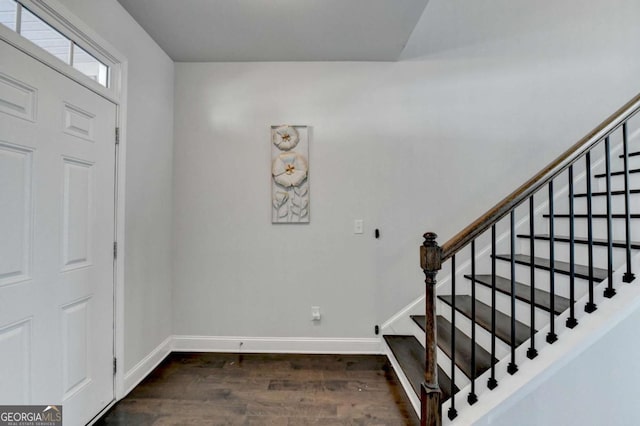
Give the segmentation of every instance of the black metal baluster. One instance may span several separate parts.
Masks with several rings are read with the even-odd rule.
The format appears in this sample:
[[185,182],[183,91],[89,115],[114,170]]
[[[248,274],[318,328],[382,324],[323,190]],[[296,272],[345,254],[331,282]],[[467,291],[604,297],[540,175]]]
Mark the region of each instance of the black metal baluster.
[[604,297],[611,298],[617,293],[613,287],[613,244],[612,223],[611,200],[611,182],[610,159],[610,148],[609,137],[605,137],[605,164],[606,186],[607,237],[607,252],[608,264],[607,268],[608,272],[608,285],[604,292]]
[[549,202],[549,277],[550,281],[549,285],[550,301],[550,329],[545,340],[551,344],[558,340],[555,331],[555,249],[554,202],[553,179],[548,184]]
[[625,215],[625,227],[626,249],[626,265],[627,269],[623,276],[623,282],[628,283],[634,281],[635,277],[631,269],[631,248],[630,225],[630,215],[629,196],[630,192],[629,187],[628,148],[628,138],[627,121],[623,125],[623,146],[624,178]]
[[591,166],[590,151],[586,153],[586,175],[587,197],[588,247],[588,268],[589,300],[585,306],[585,310],[588,314],[593,312],[598,308],[594,302],[594,276],[593,253],[593,235],[592,200],[591,173]]
[[[492,279],[491,286],[492,291],[491,295],[492,305],[491,336],[491,356],[492,360],[495,359],[496,349],[496,229],[494,224],[491,229],[491,275]],[[495,377],[495,363],[491,362],[491,375],[486,386],[491,390],[495,389],[499,385]]]
[[569,210],[570,244],[570,257],[569,261],[570,267],[570,272],[569,276],[570,282],[570,314],[566,321],[566,326],[572,329],[579,323],[575,317],[575,235],[574,212],[574,199],[573,176],[573,165],[571,165],[568,170],[569,182]]
[[472,405],[477,402],[478,398],[475,392],[476,368],[476,283],[475,276],[476,278],[475,257],[475,239],[471,243],[471,275],[472,279],[471,295],[472,304],[471,309],[471,338],[472,342],[471,353],[471,390],[468,396],[467,400],[470,405]]
[[530,267],[530,297],[531,301],[530,306],[530,346],[527,351],[527,356],[529,359],[533,359],[539,354],[535,348],[535,271],[535,267],[533,259],[535,258],[535,240],[534,235],[535,235],[534,212],[534,196],[532,195],[529,199],[529,221],[530,243],[530,256],[532,260]]
[[455,254],[451,258],[451,272],[452,276],[451,281],[452,293],[451,314],[451,388],[452,390],[450,400],[451,398],[451,405],[448,411],[448,419],[453,420],[457,415],[457,411],[455,408],[455,392],[453,391],[455,387],[455,333],[456,329],[455,325],[456,285],[456,277]]
[[511,361],[508,366],[507,370],[509,374],[514,375],[518,370],[515,357],[516,342],[515,341],[515,326],[516,322],[515,317],[515,280],[516,276],[515,271],[515,215],[513,209],[510,214],[510,226],[511,248],[511,301],[511,355]]

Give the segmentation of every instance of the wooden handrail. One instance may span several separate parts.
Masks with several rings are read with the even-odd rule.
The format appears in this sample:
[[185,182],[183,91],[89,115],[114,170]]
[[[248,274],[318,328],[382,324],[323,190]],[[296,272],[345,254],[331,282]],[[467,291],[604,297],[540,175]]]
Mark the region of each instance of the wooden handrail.
[[569,167],[601,140],[613,132],[631,117],[640,110],[640,94],[638,94],[583,138],[554,160],[534,176],[480,217],[448,241],[442,245],[442,261],[446,260],[496,223],[516,207],[538,191],[543,186]]

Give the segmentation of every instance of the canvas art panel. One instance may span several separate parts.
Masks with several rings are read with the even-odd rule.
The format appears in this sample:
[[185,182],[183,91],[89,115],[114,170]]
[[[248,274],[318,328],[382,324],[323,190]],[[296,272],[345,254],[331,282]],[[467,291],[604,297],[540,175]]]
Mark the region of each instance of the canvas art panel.
[[309,165],[309,154],[308,127],[296,125],[278,125],[271,127],[271,173],[272,223],[310,223]]

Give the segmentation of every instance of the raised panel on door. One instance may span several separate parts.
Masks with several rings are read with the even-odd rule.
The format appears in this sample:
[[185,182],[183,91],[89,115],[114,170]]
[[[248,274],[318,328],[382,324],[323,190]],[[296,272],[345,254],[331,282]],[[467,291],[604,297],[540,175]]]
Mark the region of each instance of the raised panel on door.
[[90,357],[89,336],[90,328],[90,298],[86,298],[72,303],[62,308],[62,362],[63,384],[63,403],[80,391],[91,382],[90,365],[91,362]]
[[63,117],[64,115],[63,128],[66,133],[80,138],[92,142],[94,141],[94,122],[96,117],[91,113],[69,103],[65,103]]
[[35,121],[36,117],[37,93],[36,89],[15,78],[0,72],[0,112],[15,116],[15,117],[31,121]]
[[70,158],[63,158],[63,193],[62,200],[63,204],[62,225],[62,267],[63,271],[90,266],[91,262],[91,238],[92,232],[91,219],[93,191],[93,163]]
[[31,168],[32,164],[32,150],[27,148],[0,141],[0,185],[3,189],[0,194],[0,287],[29,279],[31,256],[32,186]]
[[31,328],[31,318],[14,323],[2,326],[0,324],[0,365],[6,366],[0,379],[0,399],[3,405],[21,405],[30,403],[32,382],[31,377],[31,360],[32,356],[31,347],[31,341],[32,337]]

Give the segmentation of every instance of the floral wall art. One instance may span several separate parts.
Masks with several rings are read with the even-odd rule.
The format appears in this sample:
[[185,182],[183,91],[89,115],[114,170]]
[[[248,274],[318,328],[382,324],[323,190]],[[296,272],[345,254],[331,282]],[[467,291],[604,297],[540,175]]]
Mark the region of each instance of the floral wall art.
[[309,223],[310,219],[309,177],[309,163],[308,156],[309,152],[308,133],[307,126],[280,125],[271,127],[272,159],[271,167],[272,181],[272,223]]

